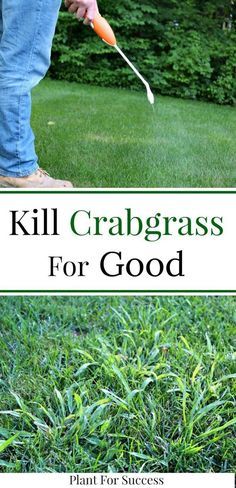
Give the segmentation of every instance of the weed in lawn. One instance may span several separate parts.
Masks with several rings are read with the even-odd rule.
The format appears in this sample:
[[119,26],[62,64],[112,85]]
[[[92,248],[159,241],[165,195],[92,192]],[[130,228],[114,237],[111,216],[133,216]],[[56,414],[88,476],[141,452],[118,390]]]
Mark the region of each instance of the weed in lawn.
[[197,471],[234,471],[235,449],[234,427],[235,423],[235,355],[233,341],[235,326],[235,297],[150,298],[38,297],[0,298],[1,312],[0,355],[0,464],[2,471],[45,472],[62,471],[92,472],[107,471]]

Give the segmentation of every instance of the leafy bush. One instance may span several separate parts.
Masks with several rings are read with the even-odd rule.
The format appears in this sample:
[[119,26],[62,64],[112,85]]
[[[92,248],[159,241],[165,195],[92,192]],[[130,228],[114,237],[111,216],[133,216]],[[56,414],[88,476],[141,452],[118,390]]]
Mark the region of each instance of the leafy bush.
[[[162,94],[188,98],[204,99],[223,104],[234,104],[236,99],[236,38],[234,21],[236,6],[229,0],[222,5],[222,1],[206,2],[199,0],[188,0],[181,5],[175,0],[160,0],[156,6],[156,0],[144,0],[141,4],[133,0],[121,0],[117,3],[113,0],[99,0],[100,10],[114,28],[119,44],[148,80],[156,91]],[[99,41],[89,28],[82,25],[62,7],[53,46],[51,76],[61,79],[105,86],[140,88],[139,81],[113,48]]]

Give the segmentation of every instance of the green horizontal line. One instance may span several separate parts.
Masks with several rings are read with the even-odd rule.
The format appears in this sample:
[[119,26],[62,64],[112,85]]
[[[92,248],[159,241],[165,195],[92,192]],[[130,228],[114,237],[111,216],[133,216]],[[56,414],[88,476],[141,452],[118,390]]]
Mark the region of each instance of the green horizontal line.
[[171,191],[163,190],[129,190],[131,191],[125,190],[100,190],[102,191],[97,190],[85,191],[81,190],[71,191],[53,191],[43,190],[39,191],[35,190],[8,190],[6,191],[0,191],[0,195],[9,194],[72,194],[131,194],[236,194],[236,190],[218,190],[220,191],[215,190],[211,191],[211,190],[204,191],[194,190],[169,190]]
[[151,293],[236,293],[236,290],[0,290],[0,293],[146,293],[144,294]]

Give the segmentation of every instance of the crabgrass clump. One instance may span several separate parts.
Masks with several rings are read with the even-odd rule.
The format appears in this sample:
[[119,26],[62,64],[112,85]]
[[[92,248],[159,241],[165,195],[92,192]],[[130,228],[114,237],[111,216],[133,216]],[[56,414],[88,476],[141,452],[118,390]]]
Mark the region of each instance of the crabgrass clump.
[[235,420],[235,352],[233,341],[236,318],[234,297],[151,298],[41,297],[1,297],[0,301],[1,311],[0,346],[0,469],[4,472],[99,472],[103,471],[190,472],[223,472],[234,471],[235,442],[234,432]]

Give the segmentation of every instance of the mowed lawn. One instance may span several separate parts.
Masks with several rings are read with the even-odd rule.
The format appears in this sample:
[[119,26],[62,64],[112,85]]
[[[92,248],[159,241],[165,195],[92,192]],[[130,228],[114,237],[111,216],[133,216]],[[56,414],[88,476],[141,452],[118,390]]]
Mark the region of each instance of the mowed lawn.
[[154,111],[147,101],[145,89],[139,92],[88,86],[71,83],[45,80],[34,90],[32,123],[36,134],[37,148],[41,165],[55,177],[68,178],[78,187],[236,187],[236,108],[201,102],[184,100],[157,96]]
[[233,344],[236,320],[235,297],[167,297],[163,298],[71,297],[0,297],[0,470],[4,472],[103,472],[137,472],[222,472],[235,471],[235,349]]

